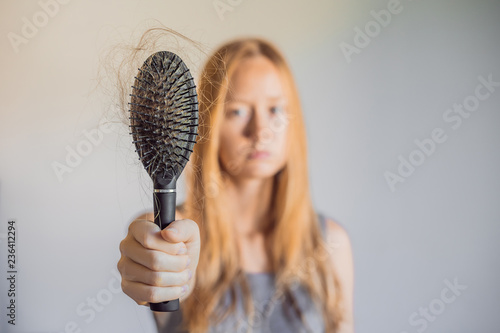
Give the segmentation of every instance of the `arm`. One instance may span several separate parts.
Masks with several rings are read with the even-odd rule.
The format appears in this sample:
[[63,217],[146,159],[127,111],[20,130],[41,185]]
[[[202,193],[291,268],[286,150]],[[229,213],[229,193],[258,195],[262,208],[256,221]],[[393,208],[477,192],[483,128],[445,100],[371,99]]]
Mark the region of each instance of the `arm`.
[[327,243],[332,247],[331,258],[334,269],[339,279],[343,294],[345,298],[346,311],[345,316],[345,321],[342,322],[339,333],[354,333],[353,299],[354,285],[354,271],[353,258],[351,244],[349,237],[346,231],[342,226],[330,219],[326,219],[326,225]]

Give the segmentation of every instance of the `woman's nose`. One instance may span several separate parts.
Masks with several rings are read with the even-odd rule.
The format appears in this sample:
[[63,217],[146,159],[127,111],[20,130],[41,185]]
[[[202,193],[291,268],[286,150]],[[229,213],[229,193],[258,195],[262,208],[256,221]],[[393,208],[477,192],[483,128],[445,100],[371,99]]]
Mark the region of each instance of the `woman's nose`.
[[269,121],[269,115],[265,112],[264,108],[256,108],[252,114],[249,125],[249,136],[257,142],[261,142],[266,141],[266,139],[269,135]]

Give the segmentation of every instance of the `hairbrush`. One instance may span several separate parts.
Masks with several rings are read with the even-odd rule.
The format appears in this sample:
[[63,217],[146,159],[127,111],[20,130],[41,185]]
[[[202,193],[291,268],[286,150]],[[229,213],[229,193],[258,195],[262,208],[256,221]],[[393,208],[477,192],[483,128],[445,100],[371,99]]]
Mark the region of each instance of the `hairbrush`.
[[[131,133],[140,160],[153,182],[154,223],[163,229],[175,220],[176,200],[176,182],[188,162],[198,135],[198,101],[195,84],[189,70],[180,57],[170,51],[161,51],[150,55],[139,69],[132,88],[129,114]],[[179,310],[179,299],[157,303],[150,303],[150,309],[154,311],[170,312]]]

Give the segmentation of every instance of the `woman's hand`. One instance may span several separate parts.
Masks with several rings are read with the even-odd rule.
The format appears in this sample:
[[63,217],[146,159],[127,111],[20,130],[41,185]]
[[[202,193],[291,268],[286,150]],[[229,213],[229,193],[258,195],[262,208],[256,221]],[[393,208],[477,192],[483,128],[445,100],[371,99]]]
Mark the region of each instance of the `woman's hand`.
[[138,304],[147,305],[179,298],[181,302],[189,295],[194,284],[196,268],[198,264],[200,249],[200,233],[197,223],[188,219],[175,220],[166,228],[162,230],[151,220],[152,214],[141,216],[130,224],[127,236],[121,241],[120,246],[121,257],[117,265],[122,278],[121,286],[123,291]]

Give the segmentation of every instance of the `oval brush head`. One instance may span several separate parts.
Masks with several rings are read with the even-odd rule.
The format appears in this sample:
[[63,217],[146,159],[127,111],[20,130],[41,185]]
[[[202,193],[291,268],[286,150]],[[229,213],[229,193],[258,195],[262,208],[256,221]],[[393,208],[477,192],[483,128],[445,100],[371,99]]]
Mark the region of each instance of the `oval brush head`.
[[[162,51],[153,54],[147,58],[136,76],[131,96],[130,109],[130,125],[132,138],[141,161],[154,183],[153,201],[154,205],[154,221],[162,230],[175,220],[176,200],[176,182],[188,161],[196,141],[198,126],[198,102],[195,84],[189,70],[182,60],[176,54],[166,51]],[[179,307],[179,299],[150,304],[151,310],[164,312],[177,311]]]
[[198,103],[195,84],[189,70],[182,60],[176,54],[166,51],[162,51],[153,54],[147,58],[136,76],[131,96],[130,109],[130,125],[133,138],[139,157],[148,173],[155,183],[166,185],[179,177],[188,161],[197,137],[198,121]]

